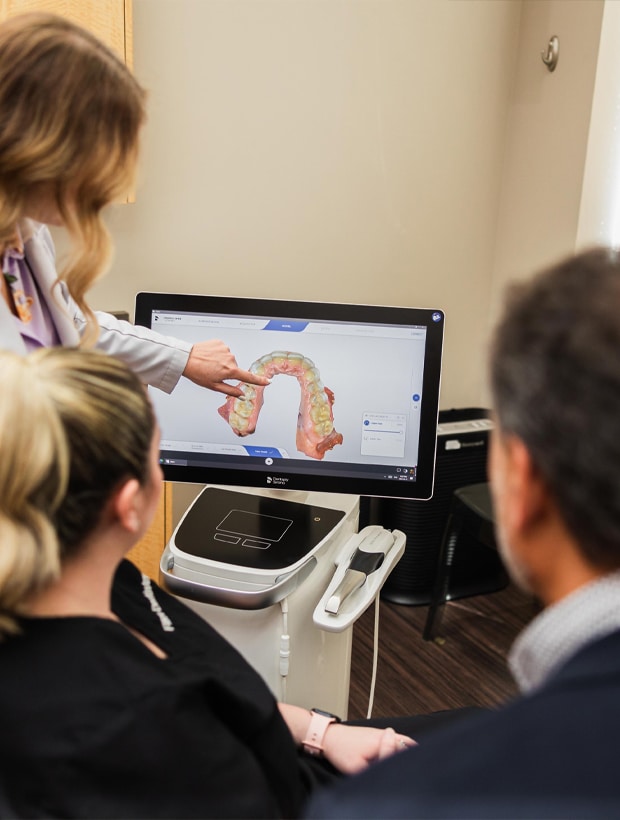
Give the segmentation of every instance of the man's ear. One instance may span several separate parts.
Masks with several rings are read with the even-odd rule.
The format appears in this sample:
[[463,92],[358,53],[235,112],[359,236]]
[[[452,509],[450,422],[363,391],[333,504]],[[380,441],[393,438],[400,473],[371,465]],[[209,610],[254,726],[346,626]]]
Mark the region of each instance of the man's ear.
[[511,517],[510,525],[515,532],[523,533],[539,523],[548,511],[549,497],[548,489],[527,448],[521,439],[515,436],[509,436],[505,441],[507,464],[506,482],[511,501],[510,507]]
[[141,487],[138,479],[132,478],[124,482],[118,489],[111,500],[112,502],[112,509],[118,524],[132,534],[138,533],[141,526],[139,496]]

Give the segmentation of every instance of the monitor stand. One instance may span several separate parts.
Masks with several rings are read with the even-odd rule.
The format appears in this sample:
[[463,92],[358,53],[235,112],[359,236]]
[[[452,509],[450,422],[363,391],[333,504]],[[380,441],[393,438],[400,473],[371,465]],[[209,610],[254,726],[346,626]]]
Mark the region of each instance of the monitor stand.
[[260,491],[262,495],[278,500],[289,501],[294,501],[300,503],[306,503],[311,495],[309,491],[293,490],[264,489]]

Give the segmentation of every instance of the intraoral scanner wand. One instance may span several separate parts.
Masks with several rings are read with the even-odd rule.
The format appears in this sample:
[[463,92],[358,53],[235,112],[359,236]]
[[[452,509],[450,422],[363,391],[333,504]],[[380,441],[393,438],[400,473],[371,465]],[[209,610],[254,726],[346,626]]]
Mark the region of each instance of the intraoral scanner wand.
[[369,575],[379,569],[383,563],[385,556],[394,544],[394,537],[391,532],[379,527],[370,531],[356,549],[340,583],[329,599],[325,607],[326,611],[333,614],[338,614],[343,603],[347,597],[364,585]]

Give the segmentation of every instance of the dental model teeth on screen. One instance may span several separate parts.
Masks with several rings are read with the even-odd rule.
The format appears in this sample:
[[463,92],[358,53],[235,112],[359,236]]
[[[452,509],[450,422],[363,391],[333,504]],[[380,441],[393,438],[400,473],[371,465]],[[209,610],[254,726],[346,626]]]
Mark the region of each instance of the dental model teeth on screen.
[[[252,373],[270,378],[278,374],[296,376],[301,389],[301,397],[297,424],[296,445],[299,452],[316,459],[322,459],[327,451],[342,443],[344,437],[334,429],[332,406],[334,402],[334,393],[322,384],[319,372],[312,361],[301,354],[287,351],[275,351],[259,358],[249,368]],[[263,395],[265,388],[240,382],[238,386],[244,391],[244,398],[229,397],[217,411],[229,424],[235,434],[242,437],[252,434],[255,430],[264,399]]]

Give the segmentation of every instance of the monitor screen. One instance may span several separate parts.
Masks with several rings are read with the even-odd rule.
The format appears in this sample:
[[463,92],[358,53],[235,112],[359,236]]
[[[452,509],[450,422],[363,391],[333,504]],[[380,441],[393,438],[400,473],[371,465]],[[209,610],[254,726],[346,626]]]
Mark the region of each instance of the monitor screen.
[[150,391],[162,432],[161,462],[166,480],[184,482],[422,499],[432,496],[444,320],[442,310],[165,293],[139,293],[136,300],[136,323],[194,343],[215,337],[226,342],[241,368],[268,376],[272,382],[262,389],[244,385],[244,399],[233,399],[182,379],[170,396],[156,389]]

